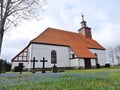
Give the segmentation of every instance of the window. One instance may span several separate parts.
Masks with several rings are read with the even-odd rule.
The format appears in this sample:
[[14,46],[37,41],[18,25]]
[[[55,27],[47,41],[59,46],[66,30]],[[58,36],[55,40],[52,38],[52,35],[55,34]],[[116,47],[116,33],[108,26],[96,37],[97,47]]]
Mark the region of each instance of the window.
[[72,59],[75,59],[75,54],[72,54]]
[[52,50],[51,53],[51,63],[56,64],[57,62],[57,54],[55,50]]

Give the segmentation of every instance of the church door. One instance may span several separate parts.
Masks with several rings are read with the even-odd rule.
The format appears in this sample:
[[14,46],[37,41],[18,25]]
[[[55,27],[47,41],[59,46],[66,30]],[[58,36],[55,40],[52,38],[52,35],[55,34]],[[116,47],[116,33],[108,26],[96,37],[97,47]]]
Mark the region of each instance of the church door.
[[91,67],[91,62],[90,58],[86,58],[84,59],[85,65],[85,69],[90,69]]

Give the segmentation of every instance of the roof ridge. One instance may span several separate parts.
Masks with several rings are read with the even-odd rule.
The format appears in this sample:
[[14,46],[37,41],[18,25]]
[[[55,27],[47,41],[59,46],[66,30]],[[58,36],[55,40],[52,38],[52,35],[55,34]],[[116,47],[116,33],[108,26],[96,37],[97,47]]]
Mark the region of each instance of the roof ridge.
[[47,29],[57,30],[58,32],[58,30],[61,31],[66,32],[78,34],[75,32],[69,31],[64,29],[60,29],[48,27]]
[[36,39],[43,34],[48,30],[49,30],[49,27],[47,28],[41,33],[36,37],[29,42],[32,42]]

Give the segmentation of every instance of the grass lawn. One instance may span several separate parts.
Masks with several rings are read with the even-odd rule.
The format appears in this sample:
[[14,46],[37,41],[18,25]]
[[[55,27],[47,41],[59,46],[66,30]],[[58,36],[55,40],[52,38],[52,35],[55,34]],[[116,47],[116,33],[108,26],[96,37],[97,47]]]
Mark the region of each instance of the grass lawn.
[[48,72],[44,74],[37,72],[36,74],[26,73],[21,74],[15,73],[9,73],[1,74],[0,77],[0,90],[120,90],[120,68],[115,68],[113,69],[110,68],[106,69],[99,69],[75,70],[66,70],[65,72],[59,73],[54,73]]

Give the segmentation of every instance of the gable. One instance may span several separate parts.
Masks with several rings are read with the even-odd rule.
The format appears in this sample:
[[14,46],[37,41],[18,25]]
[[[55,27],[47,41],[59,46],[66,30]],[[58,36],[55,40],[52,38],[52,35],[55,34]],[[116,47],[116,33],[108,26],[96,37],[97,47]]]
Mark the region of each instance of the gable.
[[26,47],[20,52],[12,59],[12,63],[13,61],[16,62],[28,62],[28,49],[30,44]]

